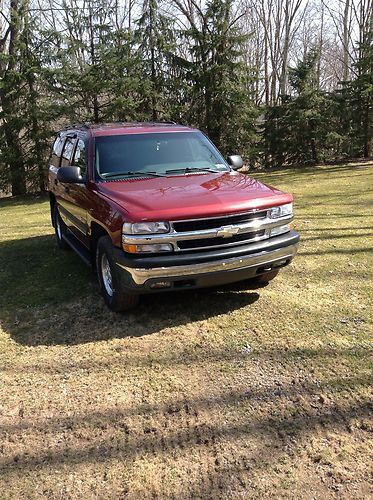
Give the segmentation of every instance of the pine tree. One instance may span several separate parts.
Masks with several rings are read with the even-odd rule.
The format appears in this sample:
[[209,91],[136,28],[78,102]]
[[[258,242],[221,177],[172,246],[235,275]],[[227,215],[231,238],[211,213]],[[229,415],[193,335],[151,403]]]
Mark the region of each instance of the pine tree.
[[43,191],[46,187],[46,175],[45,168],[46,158],[49,151],[52,134],[52,124],[54,119],[58,117],[57,113],[53,110],[53,101],[46,91],[42,61],[44,39],[38,35],[42,32],[37,18],[33,18],[29,15],[25,17],[24,29],[21,36],[20,69],[25,85],[25,95],[23,101],[22,112],[24,117],[23,128],[23,141],[26,152],[24,161],[27,171],[28,191]]
[[138,46],[138,53],[142,60],[142,73],[143,79],[147,84],[146,92],[142,99],[144,111],[150,120],[155,121],[161,117],[165,119],[169,118],[170,112],[170,101],[168,100],[170,87],[170,81],[168,71],[171,61],[171,54],[175,49],[175,39],[172,19],[162,13],[160,5],[157,0],[144,0],[141,15],[137,22],[137,29],[135,35]]
[[[373,26],[371,22],[370,30],[365,35],[364,39],[359,45],[359,57],[355,65],[357,73],[356,79],[351,82],[350,87],[352,96],[351,103],[353,114],[353,123],[352,132],[358,148],[357,154],[367,158],[373,155],[373,55]],[[371,15],[371,21],[373,21],[373,12]]]
[[289,82],[292,89],[292,95],[284,96],[282,104],[267,109],[264,131],[264,144],[270,164],[281,166],[285,164],[314,164],[324,159],[324,142],[327,134],[328,120],[327,114],[328,104],[325,94],[318,88],[317,67],[318,54],[317,50],[311,50],[297,66],[289,69]]
[[181,36],[189,44],[191,59],[178,57],[179,66],[184,69],[185,79],[189,84],[187,88],[188,98],[192,105],[185,115],[186,121],[194,123],[206,131],[208,135],[225,153],[242,151],[248,152],[248,143],[253,143],[255,136],[254,122],[256,115],[247,83],[249,71],[242,61],[242,45],[248,36],[242,34],[236,24],[237,20],[233,19],[233,0],[211,0],[205,4],[204,10],[198,10],[199,22],[190,19],[190,28],[181,32]]

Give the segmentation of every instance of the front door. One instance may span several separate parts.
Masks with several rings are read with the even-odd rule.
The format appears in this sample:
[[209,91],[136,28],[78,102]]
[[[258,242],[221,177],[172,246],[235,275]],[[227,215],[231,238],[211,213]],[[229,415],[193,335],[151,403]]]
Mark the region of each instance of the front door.
[[[89,244],[87,215],[91,202],[91,194],[87,187],[85,182],[77,184],[61,184],[60,189],[61,196],[58,200],[60,214],[63,220],[75,237],[83,243],[89,249]],[[76,166],[80,167],[82,176],[85,177],[87,172],[86,145],[82,138],[71,138],[67,137],[62,154],[61,163],[61,167],[66,166]]]

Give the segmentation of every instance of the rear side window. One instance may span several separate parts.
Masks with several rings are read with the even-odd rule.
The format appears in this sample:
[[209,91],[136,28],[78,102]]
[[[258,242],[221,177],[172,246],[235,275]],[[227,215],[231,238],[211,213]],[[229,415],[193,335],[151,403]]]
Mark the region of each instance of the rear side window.
[[80,167],[82,176],[86,174],[86,155],[85,144],[83,140],[79,139],[76,147],[73,160],[72,165],[79,167]]
[[61,164],[62,167],[67,166],[71,166],[73,154],[76,143],[76,139],[71,138],[67,137],[62,153]]
[[51,165],[57,168],[60,166],[60,160],[61,154],[65,140],[66,139],[59,136],[58,136],[55,141],[53,145],[50,160],[50,165]]

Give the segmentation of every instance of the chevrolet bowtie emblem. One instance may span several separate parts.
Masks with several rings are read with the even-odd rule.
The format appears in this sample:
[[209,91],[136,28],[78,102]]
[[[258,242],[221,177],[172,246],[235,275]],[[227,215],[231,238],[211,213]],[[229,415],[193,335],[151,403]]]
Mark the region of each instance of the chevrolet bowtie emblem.
[[239,227],[231,225],[227,226],[225,226],[218,230],[217,232],[217,236],[219,237],[228,238],[226,237],[231,237],[234,235],[238,234],[239,230]]

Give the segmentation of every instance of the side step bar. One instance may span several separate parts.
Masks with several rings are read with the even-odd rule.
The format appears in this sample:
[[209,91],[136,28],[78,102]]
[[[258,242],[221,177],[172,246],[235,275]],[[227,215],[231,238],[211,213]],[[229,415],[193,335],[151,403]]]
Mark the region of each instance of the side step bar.
[[70,233],[66,234],[63,234],[62,237],[64,240],[78,255],[88,267],[92,267],[92,261],[90,252]]

